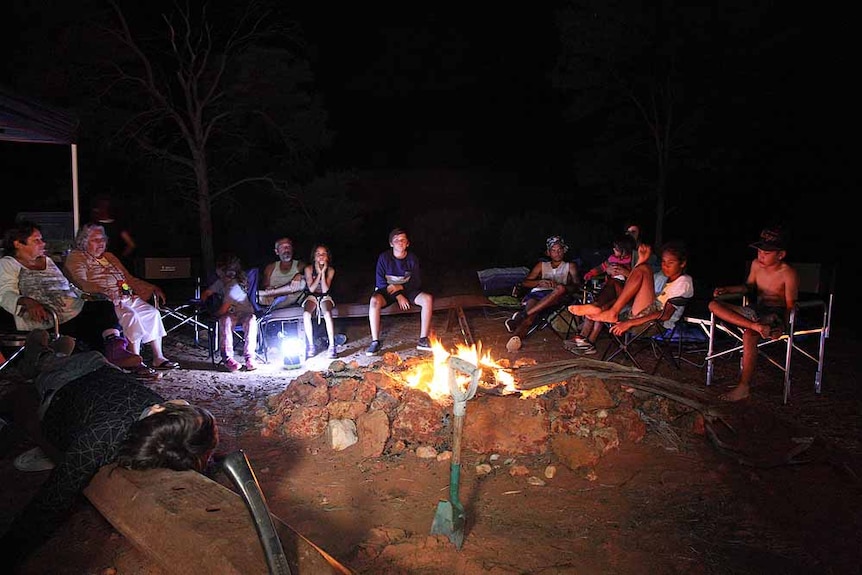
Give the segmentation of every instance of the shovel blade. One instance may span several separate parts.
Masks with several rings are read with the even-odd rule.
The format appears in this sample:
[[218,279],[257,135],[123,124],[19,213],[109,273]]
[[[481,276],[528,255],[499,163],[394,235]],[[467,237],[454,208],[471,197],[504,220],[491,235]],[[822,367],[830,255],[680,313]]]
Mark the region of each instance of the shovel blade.
[[432,524],[431,531],[432,535],[446,535],[454,545],[459,549],[462,547],[464,538],[464,515],[463,510],[454,507],[450,501],[439,501]]

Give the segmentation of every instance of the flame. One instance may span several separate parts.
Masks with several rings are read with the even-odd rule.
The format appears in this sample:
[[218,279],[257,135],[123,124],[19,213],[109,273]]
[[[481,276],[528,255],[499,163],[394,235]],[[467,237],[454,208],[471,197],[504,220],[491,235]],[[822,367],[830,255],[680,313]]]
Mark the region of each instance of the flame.
[[[451,354],[472,364],[483,368],[483,380],[480,385],[484,383],[484,379],[489,372],[494,374],[494,387],[502,386],[501,394],[516,393],[514,376],[494,360],[489,352],[483,352],[481,342],[469,346],[458,344],[453,353],[448,352],[440,341],[432,337],[430,340],[433,354],[433,362],[425,362],[415,367],[404,378],[408,385],[426,392],[436,401],[450,396],[448,379],[449,373],[447,361]],[[469,384],[469,377],[460,373],[456,380],[463,390]]]

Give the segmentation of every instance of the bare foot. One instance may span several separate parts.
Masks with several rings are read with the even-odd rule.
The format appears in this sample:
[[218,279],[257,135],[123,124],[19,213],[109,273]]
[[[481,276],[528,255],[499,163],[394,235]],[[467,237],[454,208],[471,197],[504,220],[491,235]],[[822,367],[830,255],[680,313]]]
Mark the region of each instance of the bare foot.
[[737,386],[728,392],[719,395],[718,398],[723,401],[734,402],[746,399],[750,396],[750,390],[748,386],[737,385]]
[[580,316],[584,316],[601,313],[601,308],[594,304],[577,304],[568,306],[568,311],[573,315]]
[[772,334],[773,328],[766,324],[755,324],[752,328],[760,334],[762,338],[768,339],[772,339]]
[[592,320],[601,322],[610,323],[617,323],[619,314],[609,309],[590,317]]

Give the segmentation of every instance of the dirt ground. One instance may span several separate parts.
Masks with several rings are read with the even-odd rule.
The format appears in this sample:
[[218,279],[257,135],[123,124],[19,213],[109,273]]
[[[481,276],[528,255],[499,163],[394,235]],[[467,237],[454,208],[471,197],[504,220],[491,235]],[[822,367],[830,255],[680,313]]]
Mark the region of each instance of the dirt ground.
[[[447,497],[450,462],[419,458],[411,451],[362,460],[350,450],[332,451],[322,437],[303,441],[261,436],[261,422],[255,414],[269,396],[282,392],[302,371],[269,364],[252,373],[227,373],[212,365],[204,349],[195,346],[190,332],[173,334],[165,341],[168,354],[184,366],[151,385],[166,397],[184,398],[212,409],[221,424],[221,451],[245,450],[273,512],[357,574],[453,574],[734,573],[859,573],[862,562],[862,499],[860,431],[862,400],[857,371],[860,342],[841,334],[828,339],[822,394],[813,393],[813,364],[797,359],[789,405],[782,404],[782,374],[762,361],[751,399],[739,404],[718,405],[739,434],[741,453],[722,452],[686,418],[675,421],[648,421],[646,436],[639,443],[622,443],[590,469],[568,469],[550,454],[510,457],[503,453],[490,474],[477,476],[474,465],[489,461],[489,454],[464,451],[460,495],[466,507],[467,525],[463,547],[458,551],[445,537],[429,536],[438,501]],[[22,573],[156,575],[164,573],[127,542],[85,501],[69,520],[26,566]],[[532,334],[520,352],[507,353],[504,316],[469,309],[467,319],[475,339],[496,358],[534,358],[538,363],[573,358],[550,329]],[[3,486],[0,525],[6,525],[48,474],[15,471],[11,459],[30,446],[24,441],[2,456],[0,474]],[[384,317],[384,344],[404,357],[415,356],[418,316]],[[338,328],[350,338],[338,359],[365,367],[380,359],[363,354],[369,340],[366,320],[341,320]],[[705,370],[691,366],[661,365],[659,375],[705,389]],[[558,473],[538,486],[508,472],[518,464],[541,478],[547,465],[555,465]],[[718,364],[718,381],[708,390],[716,396],[734,378],[735,359]],[[788,462],[786,445],[799,437],[814,437],[811,447]],[[434,314],[434,334],[447,339],[445,311]],[[320,355],[305,366],[308,370],[325,370],[330,363]],[[229,487],[228,478],[217,475],[212,478]]]

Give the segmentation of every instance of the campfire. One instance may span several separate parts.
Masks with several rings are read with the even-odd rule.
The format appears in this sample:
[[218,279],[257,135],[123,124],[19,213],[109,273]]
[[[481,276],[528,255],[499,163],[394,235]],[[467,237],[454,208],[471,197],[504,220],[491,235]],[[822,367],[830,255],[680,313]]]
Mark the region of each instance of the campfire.
[[[496,361],[489,351],[483,350],[481,342],[468,346],[459,343],[450,354],[439,340],[431,337],[433,361],[416,364],[400,375],[403,381],[411,387],[425,392],[433,399],[439,401],[448,399],[450,396],[448,380],[449,374],[447,359],[453,355],[483,369],[483,374],[478,388],[500,395],[518,394],[524,399],[542,394],[552,388],[554,384],[526,391],[516,389],[514,375],[512,370]],[[469,382],[469,376],[458,374],[456,379],[463,390]]]

